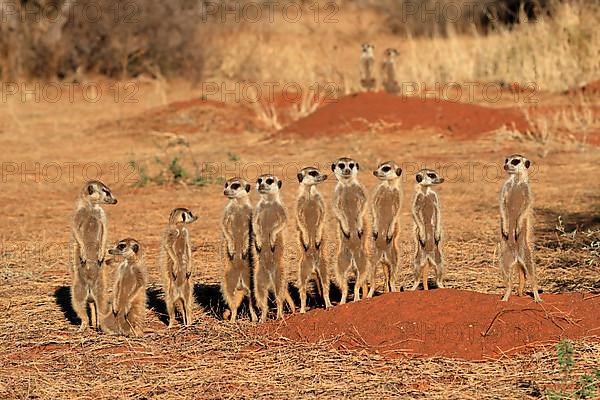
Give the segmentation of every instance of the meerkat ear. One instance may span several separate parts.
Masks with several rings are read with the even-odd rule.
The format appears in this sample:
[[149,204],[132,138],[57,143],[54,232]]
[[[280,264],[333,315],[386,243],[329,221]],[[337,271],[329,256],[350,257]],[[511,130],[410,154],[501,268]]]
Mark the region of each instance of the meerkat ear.
[[279,189],[281,189],[282,185],[282,181],[280,180],[278,180],[277,184]]
[[416,180],[418,183],[422,182],[423,178],[422,175],[418,174],[416,176]]
[[397,176],[401,176],[402,170],[399,166],[396,170],[396,174]]
[[93,185],[88,185],[87,190],[89,195],[92,195],[94,193],[94,189]]
[[360,169],[359,164],[360,163],[356,162],[356,167],[358,171]]
[[245,186],[245,191],[249,193],[251,189],[251,185],[247,183]]
[[335,169],[335,163],[331,164],[331,169],[334,173]]
[[139,246],[138,244],[135,244],[132,246],[132,250],[135,251],[133,252],[137,254],[139,250]]
[[526,160],[525,163],[525,167],[528,169],[530,167],[531,163],[529,160]]
[[186,214],[184,211],[182,214],[182,221],[185,222],[186,222]]
[[303,175],[300,173],[298,173],[297,176],[299,182],[301,183],[303,179]]

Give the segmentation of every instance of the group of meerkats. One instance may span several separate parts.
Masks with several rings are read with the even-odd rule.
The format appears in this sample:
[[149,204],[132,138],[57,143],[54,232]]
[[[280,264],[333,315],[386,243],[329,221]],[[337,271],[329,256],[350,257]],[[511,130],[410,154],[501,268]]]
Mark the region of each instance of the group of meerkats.
[[[361,47],[360,64],[360,84],[363,89],[367,91],[373,91],[376,89],[374,45],[366,43],[362,43]],[[400,54],[395,48],[389,48],[384,51],[384,58],[381,64],[381,79],[383,88],[387,93],[394,94],[399,94],[401,89],[397,79],[396,66],[396,57]]]
[[[107,219],[101,205],[118,203],[110,189],[98,180],[85,183],[77,202],[73,225],[72,306],[81,320],[81,329],[93,328],[116,334],[139,336],[143,334],[147,280],[140,242],[131,238],[120,240],[107,251]],[[228,199],[222,219],[224,269],[222,283],[223,296],[229,307],[223,317],[235,322],[242,300],[248,296],[251,321],[265,321],[268,316],[268,295],[274,292],[277,308],[277,319],[283,316],[284,302],[294,313],[295,307],[287,288],[283,232],[289,218],[280,197],[282,182],[276,175],[268,174],[257,177],[256,189],[261,198],[253,209],[249,197],[252,185],[238,176],[225,181],[224,194]],[[346,303],[349,291],[348,278],[355,274],[354,301],[374,295],[376,270],[382,265],[384,274],[384,292],[399,291],[397,277],[399,268],[398,221],[402,204],[401,169],[393,160],[382,163],[372,173],[380,182],[371,198],[372,230],[367,232],[368,197],[365,188],[359,181],[359,163],[345,156],[332,163],[331,168],[337,180],[333,195],[332,210],[337,223],[338,245],[333,267],[335,280],[341,291],[340,305]],[[522,297],[527,277],[531,282],[535,302],[541,302],[532,253],[532,198],[528,177],[529,159],[516,154],[505,158],[504,169],[509,175],[500,192],[501,271],[506,288],[502,301],[507,301],[512,291],[512,270],[515,265],[519,278],[518,294]],[[298,283],[300,295],[300,312],[305,312],[309,279],[316,275],[317,288],[326,308],[333,307],[329,295],[330,280],[324,252],[324,226],[326,207],[317,186],[329,177],[316,168],[307,166],[298,173],[299,190],[295,212],[299,239],[300,261]],[[428,265],[433,266],[437,287],[444,288],[444,267],[440,200],[433,188],[445,181],[435,170],[423,169],[415,173],[416,188],[411,207],[414,224],[413,233],[415,248],[413,265],[414,283],[411,290],[416,290],[422,280],[424,290],[428,289]],[[188,208],[176,208],[171,211],[168,224],[161,242],[161,268],[170,328],[175,323],[175,309],[179,309],[185,325],[190,325],[193,301],[192,256],[188,225],[198,219]],[[111,300],[106,299],[107,265],[116,266]],[[258,318],[255,307],[261,312]]]

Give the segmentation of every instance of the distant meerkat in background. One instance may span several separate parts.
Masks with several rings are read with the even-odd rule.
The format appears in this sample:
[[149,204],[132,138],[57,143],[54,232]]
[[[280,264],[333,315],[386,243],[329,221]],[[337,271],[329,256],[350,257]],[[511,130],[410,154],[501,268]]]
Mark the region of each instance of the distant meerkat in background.
[[[73,308],[81,320],[80,330],[86,330],[90,325],[96,329],[100,327],[100,317],[104,314],[105,301],[104,297],[106,277],[103,265],[106,252],[107,234],[107,217],[101,206],[105,204],[116,204],[117,200],[112,194],[111,190],[100,181],[89,181],[83,187],[78,198],[72,226],[73,238],[72,283],[71,296]],[[88,304],[90,308],[90,314],[88,317],[87,308]]]
[[502,187],[500,195],[501,235],[501,249],[500,266],[506,288],[502,301],[508,301],[512,288],[512,269],[514,265],[519,274],[519,281],[518,292],[519,296],[523,295],[527,278],[531,282],[535,302],[542,302],[538,290],[536,271],[533,256],[532,196],[528,178],[528,172],[531,162],[521,155],[515,154],[505,159],[504,169],[508,173],[509,177]]
[[323,237],[325,206],[321,195],[316,186],[324,181],[329,177],[313,167],[305,167],[297,174],[300,185],[296,211],[297,223],[301,243],[298,287],[300,294],[301,304],[300,313],[306,312],[307,286],[308,281],[313,274],[317,275],[316,281],[319,295],[323,297],[326,308],[332,307],[329,295],[329,279],[323,244]]
[[372,202],[374,253],[372,265],[372,284],[370,288],[370,297],[374,294],[375,286],[374,281],[378,265],[382,263],[384,272],[384,292],[390,292],[397,291],[396,283],[399,264],[399,247],[396,239],[398,235],[398,223],[403,195],[400,178],[402,170],[394,161],[387,161],[380,164],[372,174],[381,180],[376,189]]
[[165,299],[169,320],[169,328],[173,327],[176,320],[175,315],[176,308],[179,308],[183,318],[183,322],[186,326],[191,324],[193,300],[193,282],[191,278],[193,264],[189,231],[187,225],[196,221],[197,217],[187,208],[175,208],[170,212],[169,222],[162,239],[161,269],[165,293]]
[[222,229],[224,240],[223,247],[225,264],[222,285],[223,296],[228,305],[229,310],[225,312],[224,317],[236,322],[239,307],[245,296],[248,296],[251,320],[256,322],[257,318],[254,308],[252,295],[253,285],[253,275],[252,230],[252,207],[249,200],[250,184],[241,178],[235,177],[226,181],[223,193],[229,200],[225,208],[222,220]]
[[397,50],[392,48],[387,48],[384,53],[385,57],[383,62],[381,66],[382,72],[382,84],[386,92],[392,94],[397,94],[401,91],[397,80],[396,67],[396,58],[399,54]]
[[284,231],[287,221],[287,214],[281,201],[279,192],[283,182],[274,175],[265,174],[258,177],[257,182],[257,190],[261,197],[257,204],[253,220],[253,228],[255,236],[254,244],[258,257],[258,263],[255,276],[255,296],[257,304],[261,311],[260,322],[266,321],[268,314],[268,295],[271,290],[275,293],[277,307],[277,319],[282,318],[284,301],[288,303],[289,307],[293,313],[295,308],[287,287],[286,276],[286,269],[284,263]]
[[146,299],[146,273],[140,243],[134,239],[128,238],[118,242],[108,253],[114,256],[117,263],[116,273],[111,308],[105,316],[102,327],[106,332],[129,336],[143,336]]
[[414,233],[416,250],[414,264],[414,275],[415,281],[412,290],[416,290],[419,284],[419,280],[422,279],[424,290],[428,290],[428,265],[431,264],[434,268],[436,276],[436,283],[439,288],[444,288],[444,269],[443,254],[441,250],[442,232],[440,203],[437,193],[430,187],[440,184],[444,182],[444,178],[440,177],[436,171],[428,169],[422,169],[416,175],[416,192],[413,200],[412,211],[414,222]]
[[353,268],[356,272],[356,281],[354,291],[354,301],[360,300],[359,288],[363,288],[363,296],[368,296],[368,289],[367,280],[370,276],[369,267],[366,251],[366,242],[365,229],[367,206],[367,198],[365,189],[358,180],[359,164],[350,158],[342,157],[330,166],[337,180],[333,198],[333,211],[338,223],[340,241],[337,255],[336,272],[336,278],[342,292],[340,304],[344,304],[347,300],[348,290],[348,272]]
[[363,88],[367,91],[373,91],[376,85],[376,81],[374,75],[375,64],[374,55],[374,46],[367,43],[361,44],[360,69],[360,74],[361,78],[360,83]]

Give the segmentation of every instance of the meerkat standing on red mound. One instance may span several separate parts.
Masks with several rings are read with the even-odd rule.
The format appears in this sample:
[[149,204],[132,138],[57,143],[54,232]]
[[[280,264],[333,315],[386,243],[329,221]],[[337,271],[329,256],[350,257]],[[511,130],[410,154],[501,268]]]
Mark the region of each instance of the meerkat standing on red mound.
[[301,247],[298,285],[301,302],[300,313],[306,312],[307,290],[307,283],[312,275],[316,274],[316,281],[319,294],[323,296],[326,309],[332,307],[329,295],[329,277],[324,253],[323,238],[325,207],[322,197],[317,188],[319,184],[325,181],[329,177],[313,167],[305,167],[297,174],[300,185],[297,202],[296,215]]
[[[106,275],[104,261],[106,253],[107,233],[107,217],[101,205],[108,204],[116,204],[117,200],[112,194],[111,190],[100,181],[89,181],[83,186],[78,199],[72,225],[73,241],[72,278],[71,298],[73,309],[81,320],[80,330],[86,330],[90,325],[96,329],[100,329],[100,317],[105,313],[105,289]],[[89,304],[90,314],[88,317],[87,308]]]
[[428,169],[422,169],[416,175],[416,192],[413,200],[412,211],[414,222],[414,233],[416,250],[414,264],[414,277],[415,281],[412,290],[416,290],[422,278],[424,290],[428,290],[428,266],[432,265],[435,271],[437,287],[444,288],[444,263],[442,249],[442,232],[440,203],[437,193],[431,188],[444,182],[444,178],[440,177],[436,171]]
[[397,50],[392,48],[387,48],[384,53],[385,58],[381,65],[382,73],[382,84],[386,92],[392,94],[397,94],[401,91],[397,80],[396,65],[396,58],[399,54]]
[[500,254],[500,266],[506,289],[502,301],[508,301],[512,288],[512,273],[513,265],[518,272],[519,280],[518,292],[519,296],[523,296],[527,278],[531,282],[535,302],[542,302],[539,295],[536,271],[533,256],[532,196],[528,176],[528,172],[531,162],[521,155],[515,154],[505,158],[504,170],[508,173],[509,177],[502,187],[500,197],[501,231]]
[[380,181],[372,200],[374,255],[372,263],[372,274],[370,291],[369,296],[373,296],[375,289],[375,279],[377,268],[381,263],[384,273],[384,292],[392,292],[397,291],[397,278],[399,266],[399,249],[397,241],[398,233],[398,223],[403,195],[400,176],[403,170],[391,160],[380,164],[373,173]]
[[290,310],[294,313],[295,307],[287,288],[286,271],[284,260],[284,231],[287,221],[287,215],[280,198],[280,189],[282,185],[282,181],[274,175],[265,174],[257,177],[257,190],[261,197],[256,206],[252,225],[255,236],[254,244],[257,253],[258,263],[255,276],[255,294],[257,305],[261,311],[260,321],[264,322],[268,315],[268,297],[269,291],[274,291],[277,305],[277,319],[282,318],[284,302],[288,303]]
[[225,265],[222,286],[223,296],[230,309],[224,313],[225,320],[229,317],[232,322],[236,321],[239,308],[245,296],[248,296],[251,321],[257,320],[253,302],[253,266],[252,261],[254,255],[252,251],[252,222],[253,212],[249,197],[251,185],[241,178],[235,177],[226,181],[223,193],[229,200],[225,208],[222,220],[222,230],[224,239],[223,248]]
[[191,278],[193,266],[190,237],[187,225],[196,221],[197,217],[189,210],[185,208],[175,208],[170,212],[169,222],[162,239],[161,269],[165,293],[165,300],[169,317],[169,328],[173,327],[175,322],[175,309],[179,308],[186,326],[191,325],[193,300],[193,282]]
[[356,273],[356,280],[354,290],[354,301],[360,300],[360,289],[363,288],[363,296],[368,297],[368,288],[367,281],[370,276],[369,265],[367,254],[367,239],[365,233],[367,206],[367,197],[365,189],[358,180],[359,164],[351,158],[343,157],[334,162],[331,166],[337,180],[333,198],[333,211],[338,222],[339,238],[339,245],[335,270],[337,281],[342,293],[340,304],[346,303],[348,292],[348,273],[353,269]]

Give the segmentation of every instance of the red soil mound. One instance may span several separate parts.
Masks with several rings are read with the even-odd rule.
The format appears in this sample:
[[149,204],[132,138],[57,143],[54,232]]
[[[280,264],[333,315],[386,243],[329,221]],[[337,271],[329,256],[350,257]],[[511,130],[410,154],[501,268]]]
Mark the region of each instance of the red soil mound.
[[344,97],[320,108],[312,114],[282,129],[279,133],[285,135],[315,136],[353,132],[365,130],[372,124],[379,124],[394,130],[408,130],[416,128],[434,128],[457,138],[470,138],[506,126],[524,132],[528,125],[523,115],[515,108],[493,108],[472,104],[462,103],[430,98],[395,96],[381,92],[376,93],[361,93]]
[[500,296],[453,289],[438,289],[426,292],[421,291],[385,294],[368,300],[337,306],[330,310],[317,309],[306,314],[292,315],[283,322],[271,322],[260,329],[266,329],[271,336],[281,336],[293,340],[315,342],[322,340],[331,340],[333,346],[342,349],[361,349],[394,357],[402,355],[425,356],[440,356],[476,360],[499,357],[503,355],[527,350],[536,345],[552,344],[563,338],[576,339],[600,334],[600,296],[579,293],[543,295],[543,303],[535,304],[530,297],[519,298],[513,295],[508,303],[500,302]]

